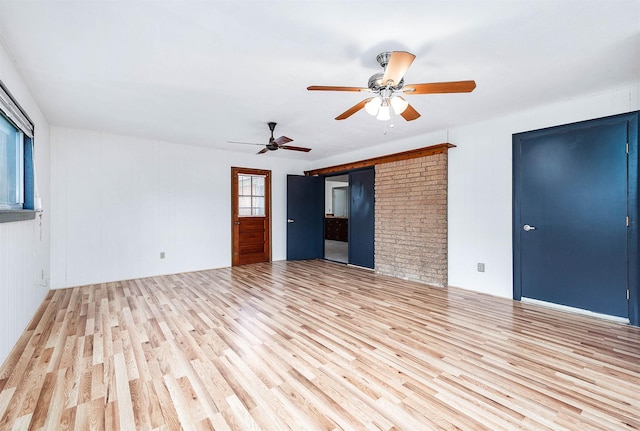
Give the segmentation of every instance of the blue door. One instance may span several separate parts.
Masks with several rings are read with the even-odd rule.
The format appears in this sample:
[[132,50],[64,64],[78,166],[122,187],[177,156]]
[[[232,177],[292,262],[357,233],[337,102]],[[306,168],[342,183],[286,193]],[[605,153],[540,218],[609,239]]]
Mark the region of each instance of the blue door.
[[375,178],[374,169],[363,169],[365,170],[354,171],[349,174],[349,188],[350,192],[349,203],[349,229],[348,233],[349,241],[349,263],[353,265],[369,268],[374,268],[374,226],[375,222],[374,211],[374,180]]
[[315,176],[309,176],[287,175],[287,260],[298,260],[322,258],[324,254],[324,178]]
[[615,117],[514,135],[514,297],[525,297],[620,317],[629,317],[628,285],[628,241],[630,237],[628,225],[628,119]]

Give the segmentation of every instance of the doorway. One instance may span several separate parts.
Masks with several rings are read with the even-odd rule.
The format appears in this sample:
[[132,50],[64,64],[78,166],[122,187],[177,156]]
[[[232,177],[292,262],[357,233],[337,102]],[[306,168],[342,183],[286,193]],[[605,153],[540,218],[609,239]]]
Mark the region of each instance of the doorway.
[[[328,207],[325,203],[327,199],[325,177],[311,175],[287,175],[287,260],[317,259],[325,257],[325,224],[328,220],[335,221],[335,217],[327,217]],[[348,223],[346,227],[347,241],[339,241],[348,244],[348,257],[345,263],[370,269],[374,269],[374,230],[375,220],[374,213],[375,201],[374,186],[375,172],[373,167],[350,171],[348,175]],[[340,233],[342,240],[345,233]]]
[[514,299],[527,298],[626,319],[630,317],[630,280],[635,279],[636,267],[628,263],[636,261],[637,224],[631,225],[630,219],[638,213],[633,203],[637,194],[637,131],[635,139],[630,135],[631,123],[629,116],[617,116],[513,135],[514,198]]
[[344,263],[348,263],[349,259],[349,243],[348,239],[349,223],[349,176],[346,174],[335,176],[325,177],[325,194],[324,205],[325,209],[324,232],[324,258],[328,260]]
[[232,167],[231,189],[232,227],[232,266],[263,262],[271,261],[271,222],[270,217],[271,211],[271,171],[246,168]]

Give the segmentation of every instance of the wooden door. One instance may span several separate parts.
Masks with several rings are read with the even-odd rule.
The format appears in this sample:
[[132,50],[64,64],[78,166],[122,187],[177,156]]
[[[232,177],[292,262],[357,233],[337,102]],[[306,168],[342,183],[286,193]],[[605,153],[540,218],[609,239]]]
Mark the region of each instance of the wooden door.
[[271,228],[270,215],[271,193],[271,171],[245,168],[232,167],[232,185],[231,189],[232,203],[232,266],[261,262],[267,262],[271,260]]
[[515,262],[515,288],[521,290],[516,295],[625,318],[629,316],[628,265],[629,260],[628,245],[630,236],[628,198],[628,118],[608,118],[516,135],[514,139],[514,180],[515,190],[514,235],[517,258]]

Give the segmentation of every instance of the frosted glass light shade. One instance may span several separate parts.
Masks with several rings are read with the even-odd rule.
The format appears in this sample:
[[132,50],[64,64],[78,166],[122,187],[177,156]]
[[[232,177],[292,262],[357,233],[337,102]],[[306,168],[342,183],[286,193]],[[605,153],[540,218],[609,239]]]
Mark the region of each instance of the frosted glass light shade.
[[388,105],[384,105],[379,108],[379,110],[378,114],[376,118],[381,121],[385,121],[390,120],[390,109]]
[[381,105],[382,101],[380,97],[375,97],[366,103],[364,107],[367,113],[373,116],[376,116]]
[[395,114],[399,115],[404,112],[407,108],[408,106],[408,102],[402,98],[397,96],[393,96],[390,101],[390,103],[395,113]]

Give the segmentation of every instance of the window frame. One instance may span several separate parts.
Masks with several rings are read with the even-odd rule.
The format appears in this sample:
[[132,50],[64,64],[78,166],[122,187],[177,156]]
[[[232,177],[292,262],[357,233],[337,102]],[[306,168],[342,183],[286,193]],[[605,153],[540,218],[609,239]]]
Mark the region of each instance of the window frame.
[[0,223],[25,220],[35,218],[35,178],[33,154],[34,144],[34,124],[24,110],[8,90],[4,83],[0,80],[0,114],[14,127],[18,130],[21,141],[18,145],[19,155],[16,159],[17,170],[15,179],[19,180],[18,188],[20,197],[15,204],[0,204]]
[[[238,202],[239,202],[244,198],[248,198],[250,202],[250,206],[242,206],[238,203],[238,217],[266,217],[266,185],[265,187],[266,179],[266,175],[254,173],[250,174],[246,173],[239,173],[237,177],[238,185]],[[249,194],[244,194],[244,186],[240,186],[241,178],[249,179],[249,187],[250,189]],[[262,180],[262,184],[258,185],[254,183],[254,179],[258,179]],[[250,214],[242,214],[243,210],[249,210]],[[256,189],[261,188],[262,194],[257,193]],[[256,203],[261,199],[261,205]]]
[[[7,179],[9,183],[15,183],[15,190],[13,191],[13,203],[7,202],[0,202],[0,210],[19,210],[24,209],[24,197],[25,193],[24,182],[24,173],[25,169],[24,158],[24,145],[25,141],[23,132],[18,128],[0,111],[0,120],[4,119],[15,131],[15,142],[11,143],[7,141],[7,155],[11,154],[10,146],[16,155],[12,155],[11,160],[6,160],[7,165],[14,164],[13,168],[15,171],[12,175],[6,174]],[[5,130],[4,123],[0,123],[0,130]],[[0,154],[0,160],[4,159],[4,155]],[[7,134],[14,132],[11,129]],[[15,178],[9,178],[10,176]]]

